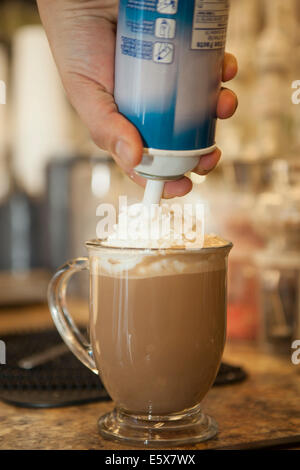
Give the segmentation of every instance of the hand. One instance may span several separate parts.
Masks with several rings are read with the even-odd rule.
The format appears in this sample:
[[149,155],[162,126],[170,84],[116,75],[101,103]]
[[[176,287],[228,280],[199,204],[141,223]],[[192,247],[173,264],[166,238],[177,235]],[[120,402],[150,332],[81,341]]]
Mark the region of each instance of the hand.
[[[145,179],[134,172],[134,167],[138,165],[142,157],[143,145],[139,132],[128,120],[119,113],[113,97],[114,79],[115,35],[117,18],[118,0],[37,0],[41,18],[49,40],[50,45],[66,91],[71,102],[83,121],[87,126],[95,143],[101,148],[110,152],[119,166],[138,184],[145,186]],[[233,115],[237,107],[237,96],[230,90],[223,87],[218,98],[217,115],[219,119],[227,119]],[[164,197],[182,196],[190,191],[192,187],[192,183],[189,178],[185,177],[177,181],[166,183]],[[203,156],[198,166],[194,171],[199,174],[206,174],[216,166],[221,156],[221,151],[217,148],[213,153]],[[231,80],[237,74],[237,62],[234,56],[226,53],[223,67],[223,82]]]

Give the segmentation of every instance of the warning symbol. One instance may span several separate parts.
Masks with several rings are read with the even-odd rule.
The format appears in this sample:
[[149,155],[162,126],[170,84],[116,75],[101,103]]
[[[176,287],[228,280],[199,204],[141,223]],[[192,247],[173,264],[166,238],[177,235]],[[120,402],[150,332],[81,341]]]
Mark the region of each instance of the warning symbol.
[[172,19],[166,18],[159,18],[156,20],[155,29],[155,36],[159,38],[173,39],[175,36],[176,25],[176,21]]
[[166,14],[177,14],[178,0],[160,0],[158,1],[157,10],[158,12]]
[[174,54],[174,45],[170,43],[166,43],[156,42],[154,46],[153,57],[154,62],[159,63],[166,63],[164,64],[172,63]]

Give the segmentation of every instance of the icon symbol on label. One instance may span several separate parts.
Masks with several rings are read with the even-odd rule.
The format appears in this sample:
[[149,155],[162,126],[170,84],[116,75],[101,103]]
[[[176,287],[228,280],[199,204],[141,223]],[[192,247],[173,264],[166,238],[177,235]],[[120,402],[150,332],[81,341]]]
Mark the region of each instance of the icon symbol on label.
[[164,64],[172,63],[174,54],[174,45],[169,43],[166,43],[156,42],[154,46],[153,57],[154,62],[159,63],[166,63]]
[[158,12],[168,14],[176,14],[177,12],[178,4],[178,0],[160,0],[158,1],[157,10]]
[[155,33],[156,37],[169,39],[173,39],[175,36],[176,25],[176,21],[172,19],[164,18],[159,18],[156,20],[155,29]]

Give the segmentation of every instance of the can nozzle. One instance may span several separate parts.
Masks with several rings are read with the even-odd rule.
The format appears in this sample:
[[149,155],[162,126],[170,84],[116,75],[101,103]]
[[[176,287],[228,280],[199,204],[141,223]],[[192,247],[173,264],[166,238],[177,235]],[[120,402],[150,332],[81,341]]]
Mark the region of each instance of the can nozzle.
[[144,194],[143,204],[148,207],[152,205],[153,204],[159,204],[161,200],[163,193],[165,182],[166,181],[148,179],[150,180],[147,180],[146,186]]

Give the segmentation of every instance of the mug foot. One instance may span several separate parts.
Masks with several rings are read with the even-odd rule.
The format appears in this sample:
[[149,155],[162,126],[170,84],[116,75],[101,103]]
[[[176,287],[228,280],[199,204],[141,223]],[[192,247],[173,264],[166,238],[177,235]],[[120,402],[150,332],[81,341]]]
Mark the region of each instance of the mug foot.
[[197,406],[188,411],[180,414],[174,414],[166,416],[148,416],[132,415],[117,409],[101,417],[98,422],[98,426],[100,434],[104,438],[130,444],[149,446],[181,445],[195,443],[205,441],[215,436],[218,431],[218,426],[215,420],[201,412],[200,406]]

